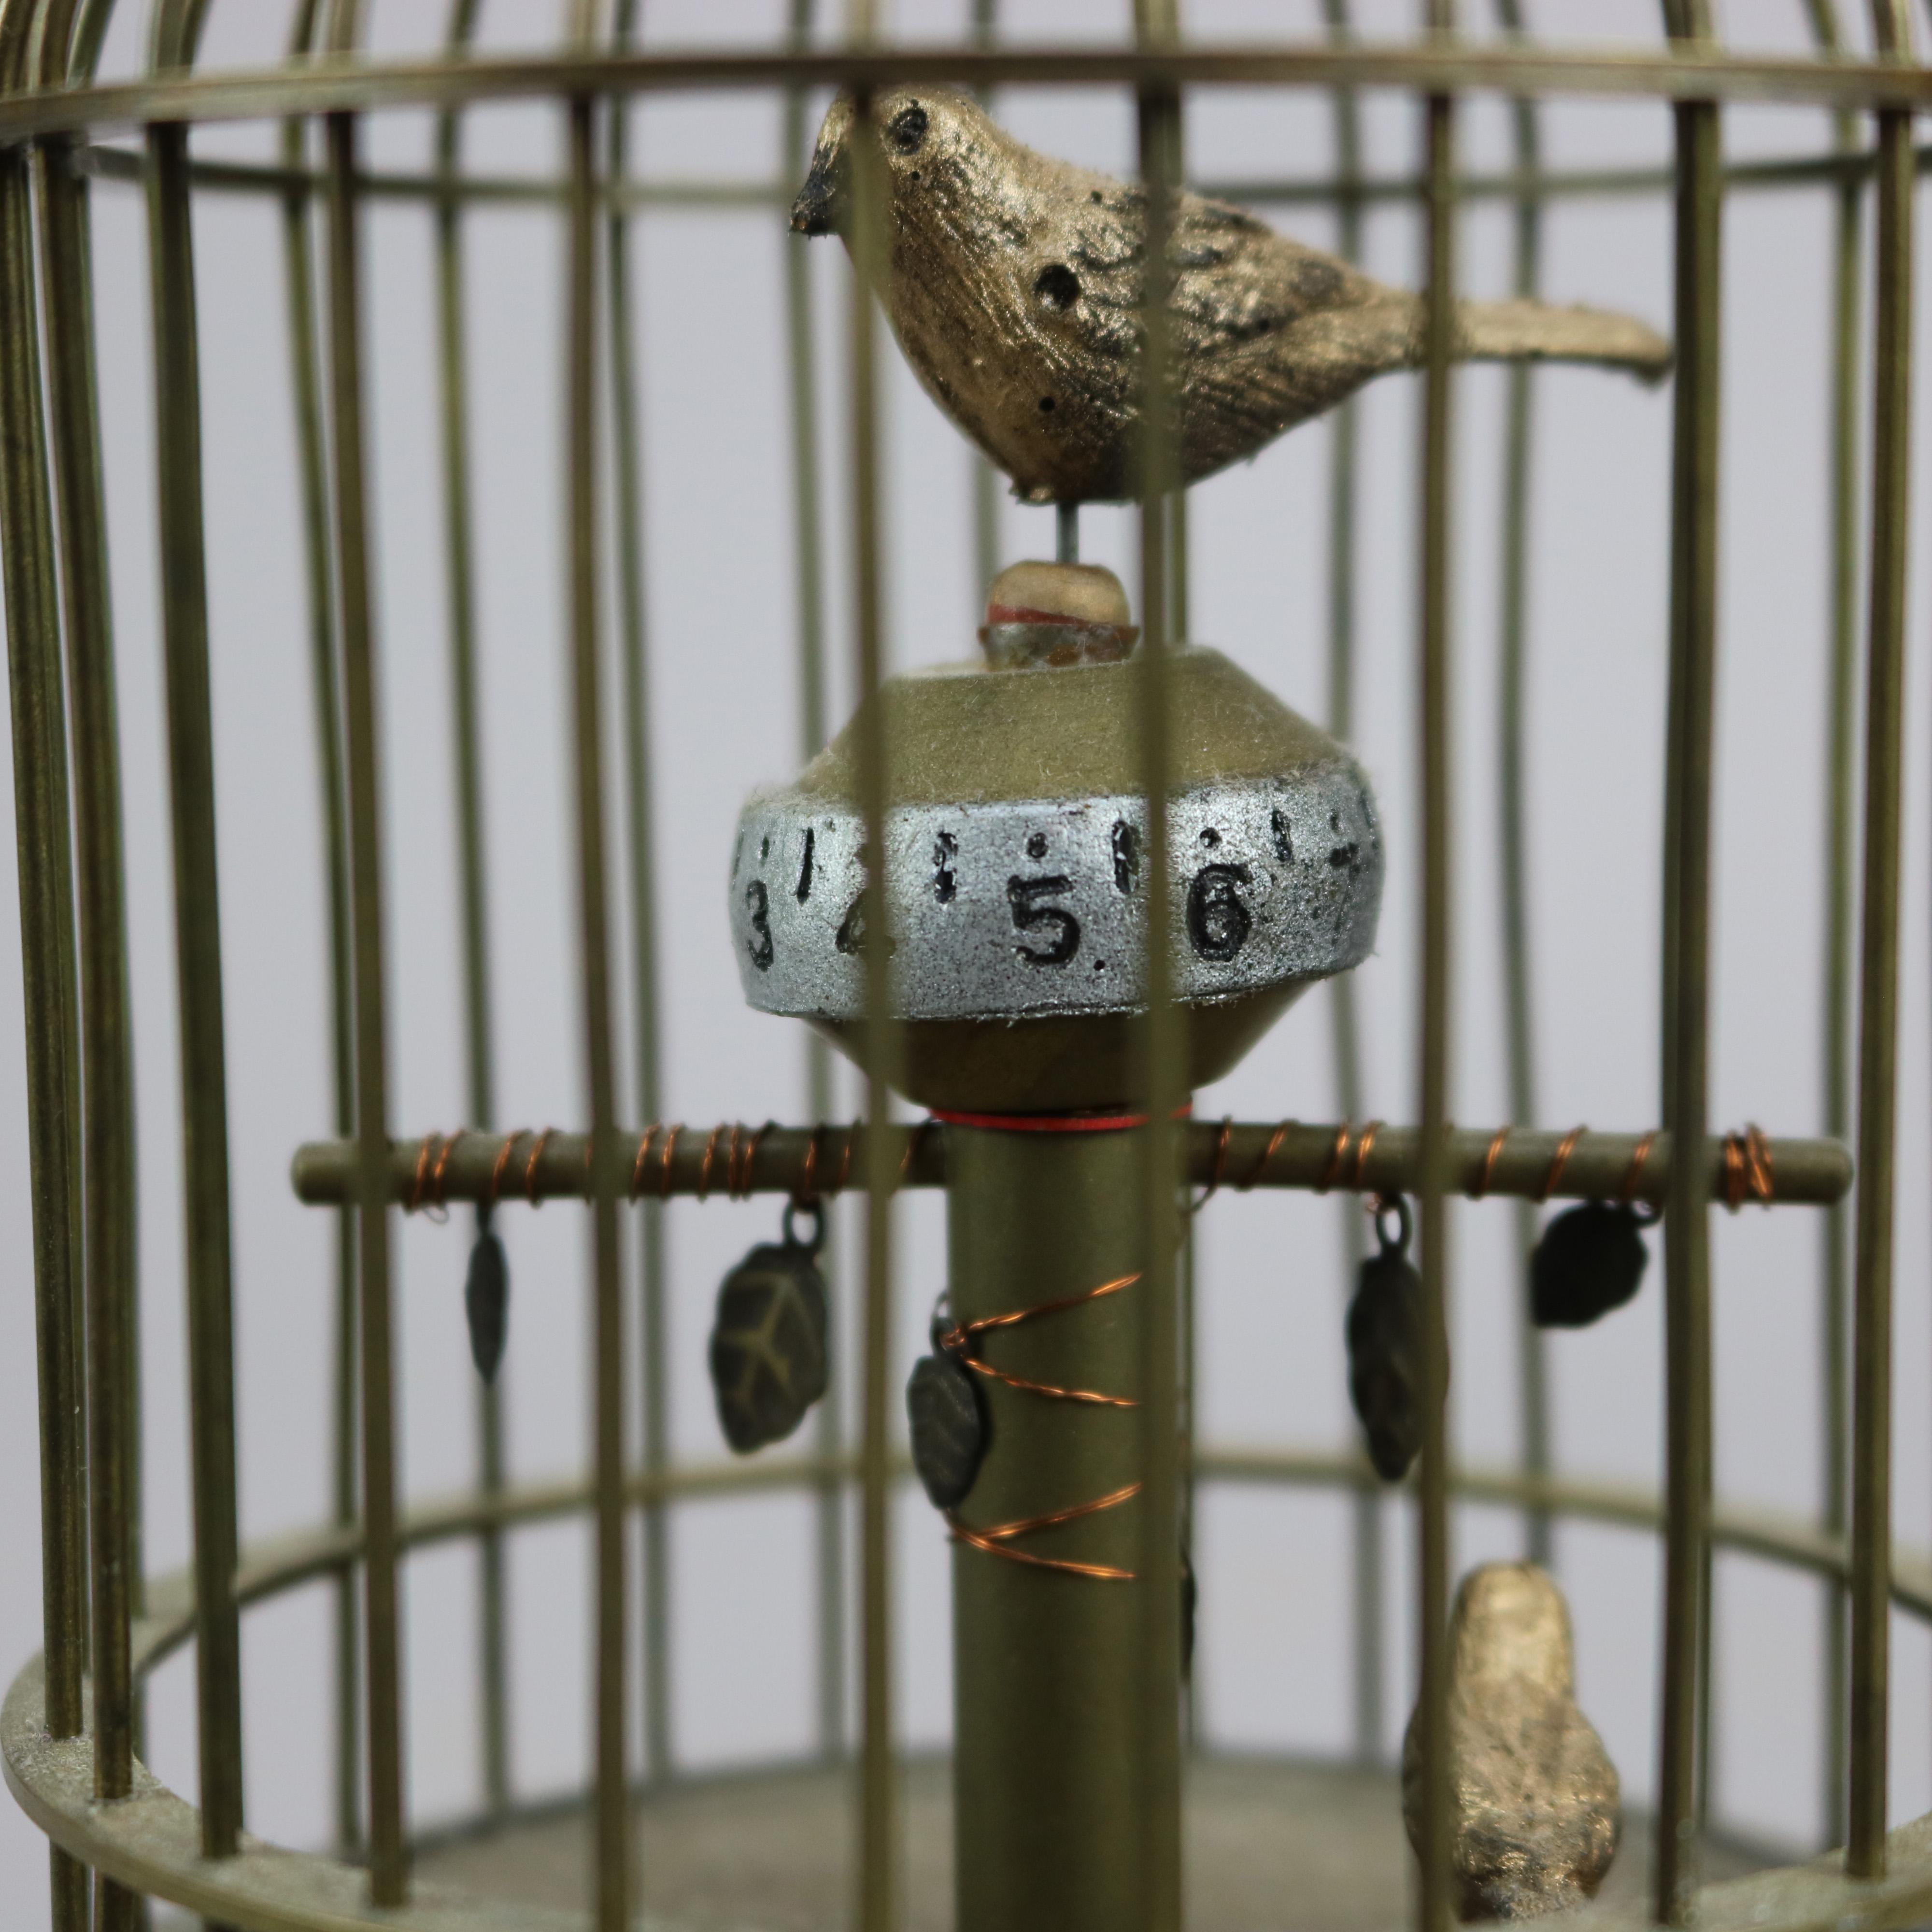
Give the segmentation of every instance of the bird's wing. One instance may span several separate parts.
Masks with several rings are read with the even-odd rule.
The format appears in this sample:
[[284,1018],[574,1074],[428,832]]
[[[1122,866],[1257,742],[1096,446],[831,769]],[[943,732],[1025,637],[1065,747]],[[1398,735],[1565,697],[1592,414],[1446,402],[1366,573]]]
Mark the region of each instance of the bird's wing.
[[1408,361],[1416,310],[1413,298],[1385,288],[1340,260],[1280,234],[1246,212],[1227,204],[1186,195],[1178,214],[1172,260],[1183,408],[1184,466],[1190,476],[1204,475],[1253,451],[1285,430],[1325,410],[1372,376]]
[[1242,208],[1191,194],[1180,196],[1170,246],[1174,306],[1188,354],[1201,358],[1236,350],[1318,314],[1361,306],[1383,292],[1379,286],[1339,260],[1283,236]]

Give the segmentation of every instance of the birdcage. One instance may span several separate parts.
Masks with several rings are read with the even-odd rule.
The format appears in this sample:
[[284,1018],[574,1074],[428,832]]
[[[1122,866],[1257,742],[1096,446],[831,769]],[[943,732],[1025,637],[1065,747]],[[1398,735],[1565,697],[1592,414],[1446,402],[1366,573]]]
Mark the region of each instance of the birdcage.
[[[1626,1901],[1592,1910],[1630,1922],[1904,1925],[1932,1916],[1932,1820],[1887,1830],[1893,1615],[1932,1620],[1932,1572],[1891,1546],[1896,1116],[1916,110],[1931,92],[1902,0],[1808,0],[1806,58],[1727,51],[1697,0],[1665,0],[1654,44],[1614,52],[1532,37],[1529,8],[1430,0],[1411,34],[1358,39],[1347,0],[1265,43],[1192,39],[1150,3],[1114,40],[1009,40],[989,4],[956,40],[898,42],[859,7],[729,47],[644,44],[634,0],[578,0],[548,50],[482,51],[479,0],[455,0],[434,58],[370,52],[356,0],[296,0],[284,58],[196,70],[206,0],[154,0],[146,72],[97,77],[112,0],[0,0],[0,473],[32,1166],[45,1645],[7,1694],[9,1786],[50,1846],[52,1923],[128,1927],[167,1908],[252,1928],[1365,1923],[1398,1909],[1406,1868],[1386,1750],[1391,1508],[1352,1441],[1345,1450],[1219,1447],[1191,1402],[1195,1322],[1218,1292],[1186,1232],[1244,1192],[1337,1192],[1349,1261],[1418,1254],[1411,1757],[1415,1912],[1431,1928],[1453,1910],[1451,1526],[1459,1507],[1493,1505],[1547,1563],[1556,1531],[1622,1524],[1661,1550],[1651,1860]],[[1190,1090],[1214,1078],[1280,1011],[1201,994],[1246,940],[1251,880],[1224,858],[1188,875],[1142,864],[1196,826],[1180,458],[1159,408],[1145,411],[1132,526],[1142,632],[1108,727],[1136,759],[1094,864],[1144,893],[1137,993],[1096,1021],[1085,1007],[1028,1087],[1010,1048],[908,1010],[894,989],[928,956],[899,920],[886,854],[902,764],[939,754],[888,729],[878,325],[866,296],[832,356],[803,244],[788,239],[770,442],[789,446],[800,742],[818,754],[850,641],[847,790],[804,793],[796,890],[706,861],[731,899],[752,974],[802,915],[836,820],[850,901],[819,1030],[862,1069],[864,1118],[833,1120],[833,1048],[802,1045],[803,1114],[786,1122],[681,1127],[660,1118],[665,989],[640,547],[647,446],[631,250],[641,211],[736,208],[780,228],[810,155],[808,105],[949,84],[1006,98],[1044,86],[1132,102],[1150,242],[1142,330],[1148,394],[1172,386],[1164,196],[1182,177],[1182,104],[1266,88],[1325,132],[1326,162],[1293,178],[1231,184],[1242,199],[1329,211],[1342,254],[1376,209],[1414,209],[1426,246],[1415,489],[1381,490],[1378,518],[1415,529],[1408,817],[1386,830],[1390,877],[1414,889],[1412,1124],[1359,1120],[1362,1048],[1353,1007],[1331,1002],[1338,1117],[1192,1118]],[[1500,1126],[1452,1124],[1453,961],[1466,941],[1462,848],[1451,836],[1469,760],[1454,703],[1457,507],[1453,303],[1466,212],[1500,209],[1517,293],[1537,292],[1543,224],[1567,196],[1622,196],[1669,210],[1672,350],[1658,1112],[1619,1132],[1552,1130],[1536,1118],[1531,1013],[1525,683],[1541,378],[1516,367],[1499,392],[1499,896],[1508,1094]],[[1819,254],[1830,463],[1806,500],[1831,564],[1830,593],[1802,630],[1828,694],[1821,913],[1822,1134],[1717,1130],[1709,1082],[1720,512],[1720,242],[1732,197],[1822,197],[1829,244]],[[489,896],[504,870],[481,750],[478,425],[464,252],[482,211],[516,208],[520,278],[558,317],[552,368],[496,373],[561,398],[560,653],[548,668],[568,694],[567,850],[559,914],[577,951],[551,1052],[575,1056],[581,1112],[568,1129],[509,1131],[499,1115],[503,1043],[536,1022],[494,1000]],[[245,1545],[238,1537],[236,1322],[283,1319],[259,1252],[237,1281],[219,898],[231,908],[298,874],[325,955],[283,1025],[332,1056],[333,1117],[275,1160],[334,1244],[326,1520]],[[910,1762],[897,1725],[894,1228],[920,1190],[947,1189],[952,1311],[935,1325],[934,1374],[968,1338],[1061,1309],[1067,1362],[1086,1399],[1138,1406],[1126,1432],[1000,1411],[1030,1454],[1096,1492],[1029,1522],[955,1513],[957,1834],[943,1763]],[[273,383],[306,548],[279,639],[307,644],[321,850],[253,854],[218,809],[203,420],[230,382],[195,236],[216,200],[266,212],[286,358]],[[1212,1726],[1182,1690],[1186,1527],[1218,1487],[1330,1494],[1347,1512],[1355,1750],[1326,1767],[1216,1760]],[[501,1392],[478,1378],[473,1481],[422,1502],[400,1486],[397,1233],[435,1218],[482,1366],[504,1336],[499,1229],[548,1198],[586,1207],[587,1470],[526,1482],[508,1469]],[[674,1450],[666,1366],[696,1289],[666,1262],[686,1200],[789,1202],[783,1240],[760,1250],[778,1299],[803,1293],[844,1196],[850,1326],[802,1456],[694,1460]],[[452,805],[434,837],[396,809],[394,677],[378,667],[368,230],[380,211],[424,216],[440,482],[382,495],[392,525],[440,488]],[[124,769],[136,725],[164,740],[178,1063],[148,1148],[178,1179],[191,1560],[151,1575],[144,1561],[136,1300],[136,1019],[171,1024],[132,994]],[[1515,1277],[1536,1236],[1536,1203],[1662,1218],[1663,1480],[1656,1489],[1583,1480],[1552,1460],[1546,1348]],[[680,1766],[671,1744],[678,1511],[737,1496],[800,1499],[797,1573],[781,1584],[763,1552],[734,1552],[737,1588],[789,1593],[812,1628],[804,1766]],[[1743,1856],[1707,1820],[1714,1551],[1746,1552],[1818,1591],[1826,1843],[1812,1864]],[[1735,1508],[1714,1493],[1711,1223],[1742,1204],[1816,1247],[1821,1504],[1814,1516]],[[581,1774],[562,1798],[530,1798],[513,1749],[509,1568],[520,1538],[584,1526],[591,1715]],[[473,1622],[478,1802],[432,1830],[412,1827],[404,1736],[406,1564],[460,1547]],[[242,1630],[277,1600],[319,1587],[328,1605],[305,1676],[328,1687],[282,1756],[327,1768],[332,1840],[284,1850],[243,1830]],[[1451,1462],[1449,1205],[1508,1198],[1515,1466]],[[444,862],[467,1124],[459,1133],[398,1119],[392,934],[400,868]],[[158,648],[146,716],[118,708],[110,570],[117,412],[150,410]],[[694,89],[778,104],[776,178],[640,176],[635,116]],[[1308,602],[1334,666],[1332,728],[1352,736],[1356,580],[1365,514],[1353,404],[1322,443],[1328,585]],[[1666,109],[1674,165],[1568,170],[1547,161],[1539,117],[1586,97]],[[538,104],[562,130],[560,168],[485,172],[465,130],[504,103]],[[96,278],[127,252],[151,277],[152,382],[130,379],[103,342],[127,347]],[[1726,166],[1726,111],[1780,103],[1821,112],[1829,138]],[[1072,886],[1017,874],[1004,889],[1024,961],[1061,964]],[[192,1647],[193,1801],[146,1768],[179,1749],[143,1685]],[[1412,175],[1365,164],[1363,116],[1375,103],[1412,108],[1423,138]],[[1508,104],[1508,165],[1485,174],[1459,160],[1472,104]],[[981,587],[1004,559],[989,470],[971,500]],[[368,158],[386,120],[432,124],[426,166]],[[876,269],[878,183],[854,164],[854,256]],[[1245,1917],[1207,1883],[1260,1856],[1266,1909]],[[824,393],[845,410],[842,482],[826,503]],[[278,155],[237,159],[210,130],[275,129]],[[519,1628],[543,1645],[575,1641],[529,1606]],[[1753,815],[1752,850],[1783,836],[1777,809]],[[1148,941],[1196,919],[1192,956]]]

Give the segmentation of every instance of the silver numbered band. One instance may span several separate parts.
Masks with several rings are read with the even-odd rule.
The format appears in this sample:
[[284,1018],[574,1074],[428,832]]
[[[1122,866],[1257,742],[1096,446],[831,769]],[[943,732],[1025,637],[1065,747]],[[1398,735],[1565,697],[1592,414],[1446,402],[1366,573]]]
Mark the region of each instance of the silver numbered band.
[[[1145,1004],[1146,809],[1137,796],[896,807],[888,816],[885,874],[896,1011],[902,1018],[938,1020],[1132,1011]],[[1176,794],[1170,803],[1170,956],[1175,998],[1191,1004],[1210,1001],[1352,968],[1373,947],[1383,874],[1382,848],[1372,797],[1360,769],[1340,759],[1282,779],[1224,782]],[[729,908],[739,969],[749,1004],[775,1014],[856,1021],[865,1011],[867,946],[862,826],[848,804],[787,790],[754,795],[741,814],[731,874]]]

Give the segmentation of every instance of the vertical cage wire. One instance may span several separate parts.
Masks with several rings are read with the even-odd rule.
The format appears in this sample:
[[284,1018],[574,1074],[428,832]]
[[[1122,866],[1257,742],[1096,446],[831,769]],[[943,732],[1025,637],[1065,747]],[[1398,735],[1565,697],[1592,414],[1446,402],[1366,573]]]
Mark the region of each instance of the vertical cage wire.
[[[242,1737],[238,1619],[234,1582],[237,1558],[234,1380],[226,1069],[196,320],[187,126],[166,123],[148,130],[162,608],[181,1043],[200,1776],[203,1854],[222,1858],[238,1850],[242,1822]],[[151,65],[158,74],[191,66],[202,10],[193,0],[163,0],[154,16]]]
[[[888,258],[885,194],[872,125],[872,98],[859,92],[854,111],[850,358],[852,524],[858,786],[866,840],[874,859],[863,886],[866,946],[864,1040],[866,1205],[861,1474],[861,1571],[862,1745],[860,1768],[860,1932],[890,1932],[897,1922],[898,1876],[896,1838],[891,1633],[890,1514],[892,1202],[898,1178],[888,1128],[898,1039],[893,1012],[884,860],[890,751],[880,688],[884,664],[879,402],[873,286]],[[878,33],[874,0],[850,0],[847,33],[854,46],[869,46]]]
[[[1138,167],[1145,196],[1139,533],[1142,629],[1137,698],[1149,861],[1144,928],[1146,1108],[1144,1255],[1140,1272],[1147,1309],[1140,1376],[1144,1463],[1139,1557],[1140,1636],[1136,1690],[1144,1778],[1140,1884],[1150,1927],[1166,1932],[1181,1924],[1182,1849],[1179,1835],[1180,1742],[1176,1691],[1180,1643],[1180,1515],[1177,1153],[1174,1115],[1186,1102],[1185,1020],[1173,1000],[1168,796],[1172,758],[1169,699],[1174,601],[1174,500],[1179,495],[1180,458],[1172,416],[1172,343],[1169,314],[1172,196],[1182,181],[1180,100],[1178,88],[1165,76],[1143,85],[1137,100]],[[1142,49],[1166,52],[1178,43],[1175,0],[1136,0],[1136,40]]]
[[[281,124],[280,151],[290,178],[281,200],[284,273],[289,322],[290,379],[294,411],[317,765],[320,779],[328,952],[329,1027],[334,1124],[339,1138],[349,1138],[355,1130],[352,927],[340,681],[337,660],[329,484],[325,442],[319,316],[305,120],[291,116]],[[355,1208],[346,1204],[335,1211],[330,1455],[334,1523],[345,1532],[357,1522],[358,1324]],[[361,1671],[354,1570],[345,1564],[333,1576],[332,1650],[334,1702],[332,1750],[335,1842],[345,1852],[361,1846]],[[322,27],[321,0],[298,0],[287,42],[291,59],[308,58]]]
[[[1331,734],[1345,745],[1353,740],[1360,418],[1358,403],[1349,398],[1333,412],[1329,455],[1327,638],[1328,724]],[[1364,1483],[1354,1490],[1351,1523],[1354,1747],[1358,1761],[1368,1766],[1381,1761],[1384,1723],[1384,1651],[1387,1628],[1382,1501],[1375,1488]],[[1338,252],[1345,260],[1359,266],[1363,247],[1362,142],[1359,99],[1354,89],[1343,88],[1333,92],[1333,147]],[[1328,986],[1335,1094],[1341,1117],[1352,1121],[1362,1114],[1363,1086],[1358,1004],[1352,976],[1344,974]],[[1351,1196],[1340,1203],[1343,1229],[1344,1297],[1366,1253],[1365,1229],[1359,1204]],[[1352,33],[1348,0],[1324,0],[1323,17],[1332,40],[1345,44]]]
[[[493,983],[489,938],[487,850],[477,678],[462,202],[456,191],[461,179],[461,116],[453,110],[438,116],[434,133],[436,311],[452,742],[454,758],[466,1123],[487,1130],[496,1123]],[[509,1739],[503,1539],[500,1528],[488,1523],[478,1536],[478,1685],[484,1792],[488,1810],[500,1816],[509,1805]],[[504,1402],[500,1380],[478,1378],[476,1394],[476,1484],[479,1496],[495,1498],[505,1490]],[[475,38],[481,0],[452,0],[444,36],[444,55],[452,60],[466,57]],[[490,1233],[493,1207],[479,1203],[475,1214],[478,1240]]]
[[[28,151],[16,143],[0,150],[0,340],[8,345],[0,357],[0,581],[6,605],[24,1006],[28,1016],[25,1058],[39,1401],[45,1720],[53,1738],[74,1737],[83,1730],[82,1680],[88,1641],[87,1540],[91,1531],[83,1462],[94,1444],[84,1441],[84,1354],[92,1354],[93,1330],[82,1336],[77,1091],[78,971],[74,954],[74,885],[71,866],[50,490],[41,429]],[[79,1932],[88,1916],[86,1870],[57,1850],[50,1852],[50,1878],[56,1932]],[[0,0],[0,86],[18,86],[26,75],[28,0]],[[110,1623],[104,1680],[97,1672],[96,1708],[111,1716],[115,1640]]]
[[[1507,370],[1500,566],[1498,817],[1508,1114],[1512,1124],[1533,1126],[1538,1121],[1534,986],[1530,949],[1526,693],[1531,492],[1534,458],[1534,365],[1519,363]],[[1514,164],[1520,186],[1513,201],[1511,293],[1532,298],[1540,293],[1543,196],[1536,184],[1542,172],[1539,110],[1534,101],[1520,98],[1510,104]],[[1551,1471],[1547,1346],[1524,1300],[1516,1315],[1521,1464],[1530,1478],[1546,1482]],[[1546,1568],[1554,1562],[1552,1518],[1547,1508],[1537,1508],[1527,1518],[1528,1559]],[[1523,1200],[1514,1204],[1514,1262],[1528,1256],[1537,1239],[1537,1206]],[[1495,0],[1495,12],[1507,38],[1517,42],[1527,36],[1521,0]]]
[[[397,1474],[388,1186],[387,1054],[378,732],[364,436],[358,116],[340,111],[326,117],[328,178],[328,324],[337,598],[343,682],[352,911],[359,1315],[368,1851],[372,1901],[381,1906],[402,1904],[409,1889],[402,1754],[398,1580]],[[361,0],[330,0],[326,42],[338,55],[352,52],[360,36]]]
[[[1424,102],[1426,180],[1426,294],[1418,639],[1421,788],[1421,956],[1419,965],[1420,1175],[1417,1202],[1422,1285],[1417,1584],[1419,1664],[1416,1723],[1420,1774],[1417,1922],[1420,1932],[1437,1932],[1452,1922],[1447,1622],[1450,1526],[1448,1504],[1448,1115],[1451,1054],[1450,971],[1454,939],[1450,820],[1453,794],[1450,645],[1451,388],[1456,294],[1455,100],[1438,93]],[[1444,37],[1455,30],[1454,0],[1428,0],[1427,26]]]
[[[583,1012],[594,1249],[592,1302],[593,1466],[596,1527],[595,1919],[600,1932],[623,1932],[629,1920],[623,1397],[623,1327],[616,1194],[616,1140],[602,759],[598,595],[598,176],[595,147],[596,100],[585,94],[568,102],[567,457],[571,657]],[[596,0],[572,0],[572,39],[581,48],[595,42]]]
[[[1905,626],[1910,484],[1910,371],[1915,164],[1910,110],[1886,108],[1875,115],[1876,190],[1868,643],[1867,652],[1864,863],[1860,968],[1858,1107],[1853,1364],[1850,1789],[1846,1868],[1854,1877],[1882,1876],[1886,1860],[1891,1547],[1892,1330]],[[1871,0],[1873,38],[1882,58],[1910,58],[1910,32],[1905,0]]]
[[[823,748],[828,737],[828,670],[824,640],[816,332],[809,264],[802,248],[784,249],[787,372],[790,418],[800,753],[807,764]],[[844,1414],[840,1376],[831,1375],[813,1423],[814,1453],[821,1466],[815,1503],[817,1727],[820,1755],[828,1763],[844,1757],[847,1731],[845,1495],[836,1466],[844,1450]],[[784,91],[779,154],[792,181],[803,178],[812,146],[805,90],[795,84]],[[830,1120],[833,1108],[833,1066],[831,1046],[809,1030],[804,1047],[808,1117],[814,1123]],[[838,1313],[845,1304],[835,1291],[842,1274],[828,1216],[824,1266],[833,1316],[830,1347],[837,1356]],[[812,0],[790,0],[789,44],[797,50],[809,46],[815,10]]]
[[[1828,621],[1830,668],[1827,733],[1827,848],[1823,884],[1827,914],[1824,936],[1820,1072],[1824,1132],[1842,1142],[1851,1134],[1852,932],[1854,916],[1853,824],[1858,674],[1856,627],[1858,507],[1857,479],[1863,182],[1848,174],[1834,194],[1831,458],[1828,507],[1830,560]],[[1848,1529],[1848,1216],[1842,1204],[1826,1210],[1822,1222],[1820,1323],[1821,1528],[1838,1540]],[[1849,1628],[1845,1590],[1833,1579],[1822,1590],[1824,1666],[1820,1837],[1826,1846],[1840,1843],[1847,1800]],[[1828,57],[1844,44],[1834,0],[1808,0],[1807,14],[1816,46]],[[1860,146],[1857,117],[1844,110],[1834,116],[1834,150],[1853,155]]]
[[[1670,707],[1666,758],[1664,941],[1664,1113],[1675,1148],[1701,1147],[1707,1134],[1712,757],[1714,682],[1719,341],[1718,250],[1721,210],[1718,110],[1713,101],[1676,105],[1676,362],[1672,475]],[[1690,1161],[1673,1162],[1666,1221],[1666,1560],[1654,1908],[1660,1922],[1683,1923],[1694,1895],[1700,1693],[1708,1570],[1711,1387],[1708,1199]],[[1666,22],[1673,40],[1709,43],[1713,38],[1706,0],[1666,0]]]
[[[640,1120],[656,1123],[662,1108],[662,1023],[658,972],[658,922],[644,546],[646,533],[641,430],[631,292],[632,219],[619,195],[628,174],[631,103],[620,98],[610,103],[607,138],[608,184],[612,192],[605,221],[613,473],[621,668],[626,845],[632,917],[631,951],[636,1092]],[[644,1766],[652,1783],[669,1778],[674,1767],[670,1702],[670,1559],[668,1516],[662,1498],[653,1496],[642,1510]],[[661,1478],[668,1463],[664,1204],[646,1199],[638,1204],[640,1269],[638,1361],[642,1466],[647,1481]],[[614,46],[632,46],[638,27],[636,0],[619,0],[613,26]]]

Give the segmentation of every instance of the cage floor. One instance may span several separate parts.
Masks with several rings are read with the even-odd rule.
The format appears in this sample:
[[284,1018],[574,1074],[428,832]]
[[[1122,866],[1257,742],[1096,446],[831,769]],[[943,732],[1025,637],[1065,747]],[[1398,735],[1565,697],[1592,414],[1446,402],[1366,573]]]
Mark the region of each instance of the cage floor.
[[[1401,1925],[1406,1915],[1411,1864],[1393,1775],[1328,1766],[1210,1758],[1192,1766],[1186,1799],[1188,1922],[1199,1932],[1364,1932]],[[650,1916],[695,1932],[844,1932],[851,1847],[849,1781],[838,1774],[814,1768],[712,1778],[641,1802],[638,1812],[644,1905]],[[589,1840],[585,1814],[574,1809],[515,1822],[494,1834],[452,1838],[422,1851],[416,1867],[422,1877],[498,1898],[560,1905],[583,1903]],[[946,1764],[934,1760],[909,1766],[903,1786],[908,1932],[952,1932],[950,1797]],[[1640,1896],[1649,1864],[1647,1822],[1630,1816],[1604,1897]],[[1770,1855],[1726,1840],[1708,1848],[1704,1876],[1728,1878],[1759,1868]]]

